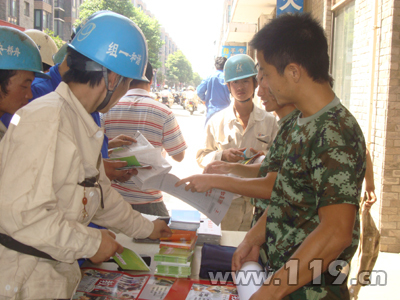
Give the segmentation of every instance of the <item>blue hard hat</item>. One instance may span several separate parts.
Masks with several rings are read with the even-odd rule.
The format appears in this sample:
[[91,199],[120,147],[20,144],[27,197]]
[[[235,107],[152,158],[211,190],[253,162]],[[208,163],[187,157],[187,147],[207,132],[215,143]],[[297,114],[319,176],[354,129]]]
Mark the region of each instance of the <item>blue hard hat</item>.
[[[60,63],[62,62],[67,54],[67,51],[68,43],[65,43],[59,50],[56,54],[53,55],[53,61],[55,64]],[[75,36],[86,23],[87,22],[95,16],[99,14],[104,12],[108,12],[109,11],[101,10],[103,11],[98,11],[94,13],[80,23],[77,27],[78,28],[72,28],[72,34],[71,39]]]
[[142,31],[138,28],[134,22],[119,14],[112,12],[102,12],[88,19],[76,35],[69,45],[73,49],[110,70],[122,76],[148,82],[148,80],[145,76],[148,58],[147,49],[147,43]]
[[34,72],[36,77],[49,78],[49,76],[42,71],[42,62],[39,50],[33,40],[28,35],[17,29],[0,25],[0,69],[5,70],[21,70]]
[[226,62],[224,68],[224,77],[225,83],[232,81],[246,78],[256,76],[258,72],[257,71],[255,63],[251,57],[245,54],[239,54],[230,57]]

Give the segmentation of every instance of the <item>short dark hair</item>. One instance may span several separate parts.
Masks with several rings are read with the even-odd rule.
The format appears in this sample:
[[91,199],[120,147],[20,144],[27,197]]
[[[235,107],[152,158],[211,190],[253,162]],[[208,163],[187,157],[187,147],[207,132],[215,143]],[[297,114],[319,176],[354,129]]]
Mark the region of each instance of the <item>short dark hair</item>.
[[16,76],[17,71],[15,70],[5,70],[1,69],[0,72],[0,100],[4,94],[5,97],[7,95],[9,91],[8,91],[7,87],[9,84],[11,76],[12,78],[15,74]]
[[314,81],[322,83],[327,81],[330,82],[332,78],[329,74],[329,61],[327,40],[323,29],[317,21],[311,17],[310,13],[300,13],[296,14],[284,14],[273,20],[262,28],[253,38],[249,44],[258,51],[262,51],[265,61],[269,64],[274,66],[279,74],[283,75],[286,66],[291,63],[296,63],[305,68],[308,74]]
[[[152,66],[149,61],[147,64],[146,73],[145,71],[145,76],[149,81],[150,82],[153,78],[153,70]],[[134,79],[133,78],[130,84],[130,88],[133,88],[140,84],[143,84],[145,81]]]
[[[62,77],[63,81],[67,83],[73,82],[85,84],[89,82],[89,86],[92,87],[98,86],[103,78],[103,71],[86,71],[81,68],[86,65],[86,62],[93,61],[70,47],[67,47],[67,61],[69,69]],[[107,69],[108,73],[111,71]]]
[[147,64],[146,73],[145,71],[145,76],[149,81],[150,82],[153,78],[153,69],[151,64],[150,63],[149,61]]
[[223,70],[224,68],[225,63],[227,60],[227,58],[225,57],[216,57],[215,62],[215,66],[217,70]]

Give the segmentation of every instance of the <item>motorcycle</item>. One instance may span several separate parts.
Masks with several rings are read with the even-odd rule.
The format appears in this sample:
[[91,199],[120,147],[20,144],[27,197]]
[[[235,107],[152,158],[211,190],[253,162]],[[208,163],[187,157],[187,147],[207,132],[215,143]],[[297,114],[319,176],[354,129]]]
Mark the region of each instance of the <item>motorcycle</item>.
[[169,98],[167,97],[162,97],[162,103],[169,107]]
[[191,100],[187,100],[186,108],[190,113],[190,115],[193,115],[194,111],[197,109],[196,106],[195,102]]
[[177,93],[175,93],[174,96],[174,103],[177,103],[175,104],[181,105],[181,98],[179,94]]

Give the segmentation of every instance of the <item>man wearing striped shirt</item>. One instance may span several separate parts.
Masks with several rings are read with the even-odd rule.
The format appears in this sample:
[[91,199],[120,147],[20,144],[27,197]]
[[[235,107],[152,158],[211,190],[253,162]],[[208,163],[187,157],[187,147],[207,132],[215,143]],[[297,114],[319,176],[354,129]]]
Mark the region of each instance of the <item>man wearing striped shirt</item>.
[[[136,131],[140,131],[153,146],[157,148],[162,148],[175,160],[179,162],[183,160],[187,146],[174,114],[168,107],[154,100],[150,95],[150,90],[153,74],[152,66],[148,63],[147,69],[145,75],[149,82],[133,80],[130,85],[130,89],[124,97],[107,113],[103,115],[102,122],[108,137],[111,139],[121,134],[129,136],[133,136]],[[140,212],[153,215],[168,216],[168,212],[164,203],[162,192],[158,190],[150,190],[140,191],[131,179],[126,182],[112,185],[123,196],[125,200],[131,204],[134,209]]]

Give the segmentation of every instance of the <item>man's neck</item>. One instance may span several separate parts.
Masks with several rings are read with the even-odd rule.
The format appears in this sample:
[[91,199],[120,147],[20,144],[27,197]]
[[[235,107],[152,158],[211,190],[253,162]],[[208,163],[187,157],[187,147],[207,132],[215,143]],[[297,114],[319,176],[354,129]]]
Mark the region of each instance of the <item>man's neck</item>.
[[249,116],[253,110],[254,105],[253,104],[252,99],[248,100],[250,101],[244,102],[240,102],[236,100],[235,99],[234,105],[234,109],[236,113],[237,116],[241,118],[245,118]]
[[100,84],[92,88],[87,84],[73,83],[68,83],[69,88],[88,113],[93,113],[100,104],[106,95],[106,89],[103,80]]
[[279,109],[275,111],[275,112],[279,119],[281,119],[288,115],[289,114],[297,108],[293,105],[289,104],[287,105],[285,105]]
[[334,99],[335,95],[328,82],[321,84],[313,81],[308,84],[306,84],[302,87],[297,96],[294,103],[297,108],[301,111],[303,117],[308,117],[313,115],[322,109]]
[[151,91],[151,87],[150,84],[144,83],[143,84],[139,84],[131,85],[129,89],[131,90],[132,89],[141,89],[146,91],[149,92]]

